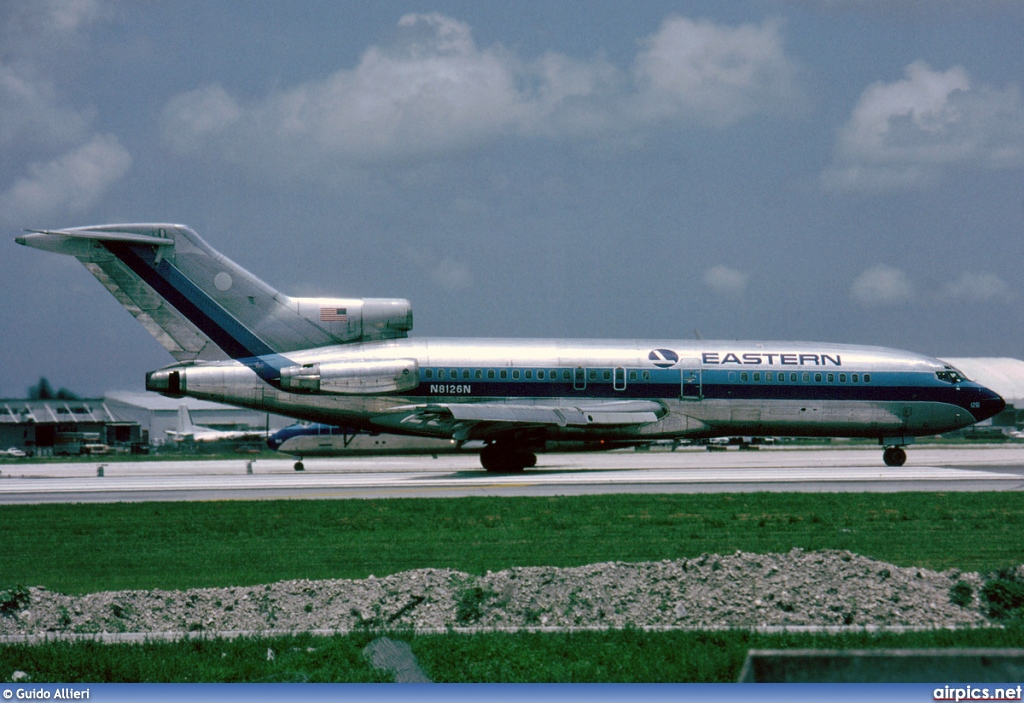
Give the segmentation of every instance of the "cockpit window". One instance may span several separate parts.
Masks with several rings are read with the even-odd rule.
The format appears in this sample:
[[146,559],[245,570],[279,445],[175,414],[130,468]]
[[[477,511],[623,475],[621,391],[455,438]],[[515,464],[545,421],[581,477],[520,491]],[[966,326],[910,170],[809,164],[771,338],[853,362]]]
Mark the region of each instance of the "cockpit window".
[[960,383],[967,380],[963,374],[951,367],[946,367],[945,370],[936,372],[936,375],[939,380],[952,384]]

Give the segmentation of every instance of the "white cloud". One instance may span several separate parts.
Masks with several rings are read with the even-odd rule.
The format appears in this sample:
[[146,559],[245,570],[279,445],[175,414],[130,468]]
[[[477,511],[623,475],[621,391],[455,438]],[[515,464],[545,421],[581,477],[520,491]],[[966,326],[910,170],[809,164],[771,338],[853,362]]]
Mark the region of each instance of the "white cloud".
[[946,286],[944,292],[946,297],[957,300],[976,303],[993,302],[1007,302],[1015,300],[1016,296],[1014,290],[1000,277],[996,274],[992,273],[968,272]]
[[173,97],[164,108],[162,118],[164,136],[171,146],[182,152],[193,150],[201,146],[206,136],[225,129],[240,118],[242,113],[241,107],[221,86],[211,85]]
[[750,275],[723,265],[716,265],[706,271],[703,278],[705,285],[718,295],[735,297],[744,294]]
[[82,138],[91,117],[91,110],[77,111],[61,105],[52,82],[32,75],[32,71],[28,68],[0,64],[0,149],[13,145],[23,146],[25,142],[48,145],[66,145]]
[[100,13],[99,3],[95,0],[46,0],[38,3],[40,11],[44,13],[52,27],[57,31],[63,33],[75,33],[84,25],[94,20]]
[[968,166],[979,168],[1015,168],[1024,165],[1024,103],[1016,85],[1002,90],[983,85],[974,87],[965,69],[957,66],[943,72],[935,71],[919,60],[906,67],[904,79],[890,83],[875,83],[863,92],[849,120],[840,133],[834,163],[823,173],[823,184],[828,188],[838,190],[886,190],[926,185],[951,166]]
[[785,55],[778,22],[768,21],[759,26],[749,25],[730,27],[675,16],[665,20],[658,32],[647,40],[645,49],[636,58],[634,73],[640,89],[638,107],[652,116],[665,119],[692,118],[705,124],[727,126],[755,112],[789,110],[801,98],[796,79],[797,71],[795,63]]
[[900,269],[884,265],[878,265],[861,273],[853,282],[850,293],[854,300],[865,305],[890,305],[903,303],[911,301],[914,297],[913,287],[905,273]]
[[438,263],[430,273],[430,279],[436,284],[443,288],[453,291],[466,289],[472,286],[473,278],[468,268],[462,263],[450,258],[445,258]]
[[68,41],[103,14],[103,8],[98,0],[33,0],[33,2],[11,2],[0,6],[0,35],[6,48],[14,48],[15,52],[23,55],[36,52],[53,51],[53,46],[50,42],[54,40]]
[[132,160],[128,152],[113,135],[98,135],[89,142],[50,162],[30,164],[29,175],[17,180],[12,187],[0,195],[0,210],[6,220],[19,221],[50,217],[60,213],[82,211],[97,201],[111,185],[124,175],[130,167]]
[[30,3],[12,3],[0,8],[0,43],[4,48],[0,72],[0,175],[11,183],[0,195],[0,219],[19,225],[65,212],[79,212],[91,206],[130,168],[132,158],[114,135],[93,133],[94,109],[90,106],[69,106],[61,88],[62,71],[78,52],[89,50],[86,27],[103,14],[105,8],[96,0],[42,0]]
[[551,52],[529,62],[499,46],[479,49],[467,24],[436,14],[409,14],[400,19],[395,43],[367,48],[354,68],[339,70],[325,79],[288,86],[246,104],[219,86],[206,86],[172,98],[163,111],[163,129],[168,144],[181,152],[214,150],[228,160],[289,173],[298,161],[315,177],[324,171],[316,166],[382,162],[451,153],[505,136],[573,137],[641,130],[668,122],[727,125],[755,113],[793,104],[796,93],[794,66],[784,53],[777,23],[731,27],[670,17],[646,43],[629,73],[600,58],[579,60]]
[[404,257],[424,273],[429,281],[438,286],[449,291],[457,291],[469,288],[473,285],[474,281],[472,274],[467,266],[461,261],[448,257],[439,259],[420,248],[409,247],[402,252]]

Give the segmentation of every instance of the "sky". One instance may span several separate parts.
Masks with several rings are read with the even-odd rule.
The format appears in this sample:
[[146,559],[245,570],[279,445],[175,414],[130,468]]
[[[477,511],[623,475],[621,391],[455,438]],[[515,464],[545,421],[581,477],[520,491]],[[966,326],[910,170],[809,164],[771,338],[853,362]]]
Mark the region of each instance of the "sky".
[[890,346],[937,356],[1024,356],[1024,3],[1013,0],[751,0],[692,2],[579,0],[289,1],[0,0],[0,230],[0,397],[19,398],[41,377],[87,397],[143,388],[145,373],[174,361],[76,260],[15,245],[20,230],[126,222],[186,223],[215,248],[287,295],[404,298],[413,302],[416,337],[540,337],[650,339],[806,340]]

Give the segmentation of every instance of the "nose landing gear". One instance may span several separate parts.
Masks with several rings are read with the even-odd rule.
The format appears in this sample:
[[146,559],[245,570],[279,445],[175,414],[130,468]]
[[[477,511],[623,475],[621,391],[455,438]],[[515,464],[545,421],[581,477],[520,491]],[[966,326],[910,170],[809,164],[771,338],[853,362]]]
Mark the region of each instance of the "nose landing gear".
[[889,446],[884,449],[883,456],[883,460],[886,465],[892,467],[897,467],[902,466],[905,464],[907,457],[906,451],[900,446]]

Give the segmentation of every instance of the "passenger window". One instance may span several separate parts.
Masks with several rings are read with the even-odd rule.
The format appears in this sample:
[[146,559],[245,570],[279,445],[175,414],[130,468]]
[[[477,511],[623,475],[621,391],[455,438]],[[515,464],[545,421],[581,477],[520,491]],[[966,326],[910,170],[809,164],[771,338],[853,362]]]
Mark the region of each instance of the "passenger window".
[[740,380],[743,382],[747,382],[749,380],[749,376],[747,372],[741,372],[740,376]]
[[644,381],[649,381],[650,379],[650,372],[646,370],[642,372],[642,377]]
[[432,369],[426,369],[425,372],[425,378],[428,379],[432,379],[433,377],[433,373]]
[[865,374],[864,373],[863,380],[866,384],[871,382],[871,375],[869,374]]
[[841,383],[845,383],[846,381],[846,374],[842,373],[840,374],[839,375],[839,382]]
[[544,370],[538,370],[537,374],[537,378],[540,380],[544,380],[546,375]]
[[476,369],[475,372],[475,379],[479,380],[483,378],[483,371],[480,369]]
[[807,383],[810,381],[810,374],[807,372],[803,372],[802,375],[802,382]]
[[816,383],[821,383],[822,381],[822,374],[820,373],[815,373],[814,379]]
[[611,372],[607,370],[606,369],[603,373],[603,380],[608,381],[611,379]]
[[527,370],[523,373],[525,373],[525,378],[528,379],[532,380],[533,376],[533,374],[532,370]]
[[761,380],[761,373],[759,372],[754,372],[753,375],[753,381],[756,382],[760,382]]
[[458,377],[458,370],[456,369],[451,369],[450,372],[450,378],[453,379],[457,379]]
[[859,382],[859,375],[857,374],[852,374],[851,379],[853,383],[855,383]]
[[462,376],[465,381],[466,380],[470,379],[471,374],[469,369],[465,369],[464,371],[463,369]]
[[442,379],[446,378],[446,373],[445,369],[438,369],[438,379]]
[[494,379],[495,377],[495,370],[493,369],[488,369],[487,372],[487,378],[490,379]]
[[500,370],[500,378],[505,381],[508,377],[508,373],[507,369],[504,369]]
[[512,378],[517,381],[520,377],[520,370],[516,369],[512,371]]
[[834,383],[835,381],[835,374],[831,373],[827,374],[827,382],[830,383]]
[[770,382],[774,380],[774,377],[773,372],[766,372],[765,375],[765,381]]
[[571,376],[571,372],[567,369],[565,369],[562,376],[563,380],[568,381],[570,380]]
[[634,369],[629,372],[629,380],[632,381],[636,381],[638,377],[637,373]]
[[797,382],[798,376],[796,372],[791,372],[790,375],[790,381],[794,383]]
[[589,379],[593,381],[597,380],[597,371],[595,370],[590,370],[589,373]]

